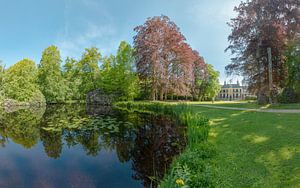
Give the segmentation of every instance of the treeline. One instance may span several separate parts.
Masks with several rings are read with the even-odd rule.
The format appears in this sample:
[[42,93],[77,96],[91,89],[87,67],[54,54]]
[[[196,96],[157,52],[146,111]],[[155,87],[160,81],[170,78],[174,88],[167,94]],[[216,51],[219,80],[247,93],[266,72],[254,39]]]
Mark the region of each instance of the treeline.
[[174,99],[174,96],[179,97],[191,98],[195,100],[202,100],[205,98],[214,98],[220,89],[219,86],[218,79],[219,73],[213,70],[212,66],[208,66],[198,52],[192,49],[175,23],[166,16],[149,18],[144,24],[135,28],[137,34],[134,38],[134,43],[137,71],[141,84],[141,90],[144,95],[143,98],[149,98],[153,100]]
[[81,58],[78,60],[68,57],[63,65],[59,49],[55,46],[50,46],[43,51],[41,60],[38,66],[32,60],[26,59],[20,61],[6,70],[2,69],[1,80],[1,90],[2,98],[16,100],[14,101],[29,103],[63,103],[67,101],[80,100],[85,100],[87,93],[96,89],[101,88],[108,93],[115,93],[118,100],[130,100],[138,96],[138,79],[134,71],[133,50],[130,45],[125,42],[121,42],[116,55],[111,55],[108,57],[102,57],[98,49],[93,47],[86,49]]
[[85,100],[87,93],[97,89],[101,89],[107,93],[115,95],[115,100],[122,101],[137,99],[150,99],[154,100],[179,99],[192,99],[196,100],[213,99],[217,94],[220,88],[218,80],[219,73],[215,71],[211,65],[206,64],[203,58],[187,44],[185,37],[181,33],[175,23],[165,16],[149,18],[144,24],[135,28],[136,34],[133,47],[123,41],[120,44],[116,55],[112,55],[103,57],[96,47],[86,48],[80,59],[68,58],[63,62],[58,47],[54,46],[50,46],[43,51],[40,63],[37,65],[31,59],[24,59],[7,69],[0,65],[0,101],[9,100],[26,103],[63,103],[67,101],[81,100]]
[[[243,76],[251,91],[257,94],[260,103],[275,102],[300,102],[300,55],[299,51],[300,47],[300,0],[271,0],[267,1],[261,0],[249,0],[251,1],[242,2],[235,9],[237,16],[230,21],[229,25],[233,31],[228,38],[230,44],[227,50],[230,50],[235,57],[232,59],[232,63],[225,67],[229,74],[236,73]],[[269,64],[270,60],[272,61],[271,66]]]

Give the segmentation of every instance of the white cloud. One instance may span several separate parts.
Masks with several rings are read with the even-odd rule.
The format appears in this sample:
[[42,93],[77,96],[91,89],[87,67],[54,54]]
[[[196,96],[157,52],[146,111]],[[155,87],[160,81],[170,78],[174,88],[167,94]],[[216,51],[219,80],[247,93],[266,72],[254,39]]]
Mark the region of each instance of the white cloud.
[[[55,44],[60,48],[62,57],[64,58],[69,57],[79,58],[83,52],[85,48],[94,47],[99,48],[101,54],[107,55],[113,51],[116,46],[116,29],[113,23],[112,18],[106,11],[102,5],[100,1],[90,0],[78,1],[80,0],[75,0],[71,2],[70,0],[65,0],[65,7],[64,14],[65,18],[64,22],[64,31],[58,35],[57,39]],[[84,10],[90,13],[87,15],[81,15],[74,11],[79,5],[83,11]]]
[[112,52],[114,44],[110,42],[114,37],[116,32],[115,31],[114,27],[110,25],[106,25],[100,26],[90,23],[89,23],[85,31],[80,34],[76,34],[75,36],[63,36],[58,39],[56,43],[56,45],[60,48],[61,52],[61,53],[64,58],[68,56],[75,57],[79,57],[82,53],[84,49],[93,46],[97,46],[102,54],[107,54],[111,52]]
[[217,22],[221,22],[223,23],[229,21],[231,17],[232,19],[237,14],[233,11],[234,7],[238,5],[239,4],[239,0],[224,0],[216,2],[206,1],[205,2],[201,1],[196,2],[190,9],[189,12],[194,16],[195,20],[202,20],[207,22],[208,20],[215,23]]

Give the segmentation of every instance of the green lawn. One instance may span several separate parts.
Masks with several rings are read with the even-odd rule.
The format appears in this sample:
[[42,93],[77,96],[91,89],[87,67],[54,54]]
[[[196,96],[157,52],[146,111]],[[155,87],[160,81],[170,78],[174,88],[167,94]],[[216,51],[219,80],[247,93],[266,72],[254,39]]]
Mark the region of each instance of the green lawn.
[[[192,108],[196,112],[200,112],[210,118],[212,128],[209,140],[215,144],[217,148],[217,162],[218,170],[217,179],[219,187],[300,187],[300,114],[278,114],[258,112],[252,112],[236,111],[217,109],[211,109],[203,107],[195,106]],[[232,104],[235,105],[243,105],[241,104]]]
[[300,109],[300,103],[290,104],[281,104],[263,105],[258,105],[257,102],[253,101],[247,102],[249,101],[217,101],[213,103],[211,102],[188,102],[191,104],[201,104],[218,106],[231,107],[245,108],[262,109]]

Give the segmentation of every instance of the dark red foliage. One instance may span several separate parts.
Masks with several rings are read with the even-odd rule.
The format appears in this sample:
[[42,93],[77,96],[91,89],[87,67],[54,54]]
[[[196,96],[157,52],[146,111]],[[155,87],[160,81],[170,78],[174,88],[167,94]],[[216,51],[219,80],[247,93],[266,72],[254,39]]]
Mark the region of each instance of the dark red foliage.
[[190,96],[192,91],[192,87],[194,80],[194,73],[193,71],[196,66],[204,70],[205,64],[203,58],[200,57],[198,53],[195,53],[187,43],[185,38],[179,30],[176,24],[170,20],[167,16],[161,16],[157,17],[149,18],[143,25],[139,26],[134,29],[138,34],[134,37],[134,44],[137,66],[137,70],[139,77],[142,82],[142,88],[144,92],[148,92],[151,99],[165,99],[167,95]]
[[232,63],[227,66],[226,69],[229,74],[235,73],[244,76],[249,85],[251,90],[260,93],[266,94],[269,89],[268,86],[268,72],[267,49],[269,46],[272,50],[273,82],[273,89],[277,90],[283,87],[286,74],[286,70],[284,65],[285,61],[284,53],[286,48],[287,41],[291,40],[299,30],[299,12],[300,0],[252,0],[250,1],[242,2],[239,6],[234,9],[238,14],[237,18],[232,19],[229,25],[233,30],[228,38],[230,44],[228,48],[235,57],[232,59]]

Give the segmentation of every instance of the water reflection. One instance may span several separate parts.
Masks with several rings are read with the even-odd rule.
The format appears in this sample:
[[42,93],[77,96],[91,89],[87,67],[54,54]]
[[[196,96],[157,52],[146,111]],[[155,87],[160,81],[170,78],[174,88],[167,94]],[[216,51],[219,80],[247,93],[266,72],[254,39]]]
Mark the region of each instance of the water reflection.
[[[18,170],[34,173],[36,171],[48,171],[48,175],[41,178],[38,172],[36,176],[29,177],[19,173],[14,168],[8,167],[11,175],[11,177],[4,173],[4,169],[0,168],[0,186],[5,187],[12,184],[7,184],[8,180],[18,187],[33,187],[38,179],[40,183],[38,187],[48,187],[43,185],[48,185],[64,187],[121,187],[156,187],[158,182],[163,176],[173,157],[181,152],[184,148],[186,142],[185,135],[185,128],[181,126],[177,126],[175,122],[165,117],[109,110],[109,114],[105,109],[99,110],[99,107],[90,107],[86,108],[80,105],[70,106],[63,105],[61,106],[50,106],[44,111],[40,111],[24,109],[8,113],[0,112],[0,144],[2,148],[0,151],[0,167],[5,166],[5,161],[9,160],[12,166],[17,166]],[[27,165],[18,165],[21,157],[31,160],[40,160],[40,166],[35,170],[33,166]],[[80,159],[79,163],[70,164],[71,160]],[[24,183],[16,180],[18,179],[27,179]],[[27,150],[24,150],[16,147],[16,145],[21,146]],[[85,178],[78,180],[77,175]],[[15,158],[14,152],[19,154]],[[54,160],[50,164],[48,159]],[[62,180],[57,180],[64,177],[66,177]],[[113,160],[115,155],[117,160]]]

